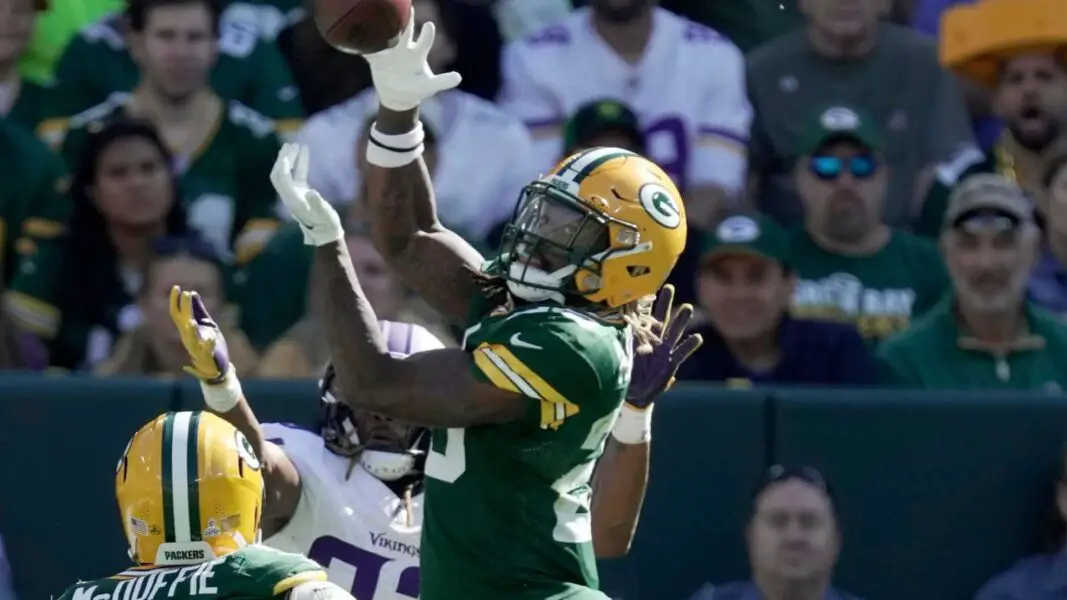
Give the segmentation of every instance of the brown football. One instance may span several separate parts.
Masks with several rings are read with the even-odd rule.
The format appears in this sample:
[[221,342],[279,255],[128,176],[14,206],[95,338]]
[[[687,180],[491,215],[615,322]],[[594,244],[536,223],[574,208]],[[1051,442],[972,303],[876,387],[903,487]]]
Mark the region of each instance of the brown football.
[[411,0],[313,0],[313,14],[317,28],[325,41],[335,48],[345,53],[366,54],[373,53],[387,48],[396,37],[403,31],[411,15]]

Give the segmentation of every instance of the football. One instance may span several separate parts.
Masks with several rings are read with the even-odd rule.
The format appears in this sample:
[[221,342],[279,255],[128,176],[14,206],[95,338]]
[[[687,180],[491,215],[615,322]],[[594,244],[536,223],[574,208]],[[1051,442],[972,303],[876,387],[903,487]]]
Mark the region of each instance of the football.
[[343,52],[358,54],[370,54],[387,48],[406,26],[411,16],[411,0],[313,0],[312,11],[317,28],[325,41],[333,47]]

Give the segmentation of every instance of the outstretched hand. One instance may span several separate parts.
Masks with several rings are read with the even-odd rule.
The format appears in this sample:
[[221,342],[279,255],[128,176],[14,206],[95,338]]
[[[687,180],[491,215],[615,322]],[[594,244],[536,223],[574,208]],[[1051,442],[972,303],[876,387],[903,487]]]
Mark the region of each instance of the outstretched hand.
[[336,210],[316,191],[309,186],[308,177],[310,159],[308,147],[292,143],[283,144],[270,175],[272,184],[284,204],[302,230],[305,245],[320,246],[344,239],[344,233],[340,218]]
[[191,360],[191,365],[182,369],[208,385],[217,385],[224,382],[232,370],[226,342],[220,328],[207,311],[202,300],[195,291],[182,291],[179,286],[173,286],[170,295],[170,315],[180,335],[182,343]]
[[645,354],[635,354],[630,386],[627,392],[626,403],[639,411],[648,408],[659,396],[673,385],[677,371],[683,362],[701,346],[703,340],[700,334],[684,334],[693,315],[693,306],[687,303],[680,306],[672,312],[674,289],[672,285],[668,284],[662,287],[658,294],[652,310],[653,317],[660,323],[660,342],[654,345],[652,352]]
[[435,39],[436,32],[434,22],[424,22],[416,38],[414,13],[413,9],[407,26],[400,36],[396,45],[376,53],[363,55],[370,66],[374,86],[382,106],[388,109],[401,112],[415,108],[423,101],[439,93],[457,87],[462,79],[458,72],[434,73],[428,63],[429,54]]

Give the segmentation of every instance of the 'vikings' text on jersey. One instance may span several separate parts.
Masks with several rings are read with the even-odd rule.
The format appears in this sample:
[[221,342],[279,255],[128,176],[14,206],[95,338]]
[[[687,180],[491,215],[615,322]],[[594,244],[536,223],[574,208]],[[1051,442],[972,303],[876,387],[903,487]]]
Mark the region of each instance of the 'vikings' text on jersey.
[[350,459],[333,453],[325,447],[321,435],[291,426],[269,423],[262,425],[265,437],[281,448],[300,472],[301,494],[295,513],[283,529],[265,540],[264,544],[280,550],[305,554],[328,571],[330,581],[351,593],[356,600],[404,600],[419,597],[419,548],[422,525],[422,494],[414,496],[409,506],[380,481],[361,467],[351,468]]

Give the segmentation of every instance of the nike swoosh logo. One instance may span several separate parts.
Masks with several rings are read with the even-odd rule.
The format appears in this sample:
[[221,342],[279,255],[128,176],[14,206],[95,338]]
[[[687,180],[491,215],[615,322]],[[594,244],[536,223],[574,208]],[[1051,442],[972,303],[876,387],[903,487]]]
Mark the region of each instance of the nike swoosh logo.
[[516,333],[511,337],[510,342],[511,345],[518,347],[533,349],[538,350],[543,350],[543,348],[539,346],[529,343],[523,341],[519,338],[520,334]]

